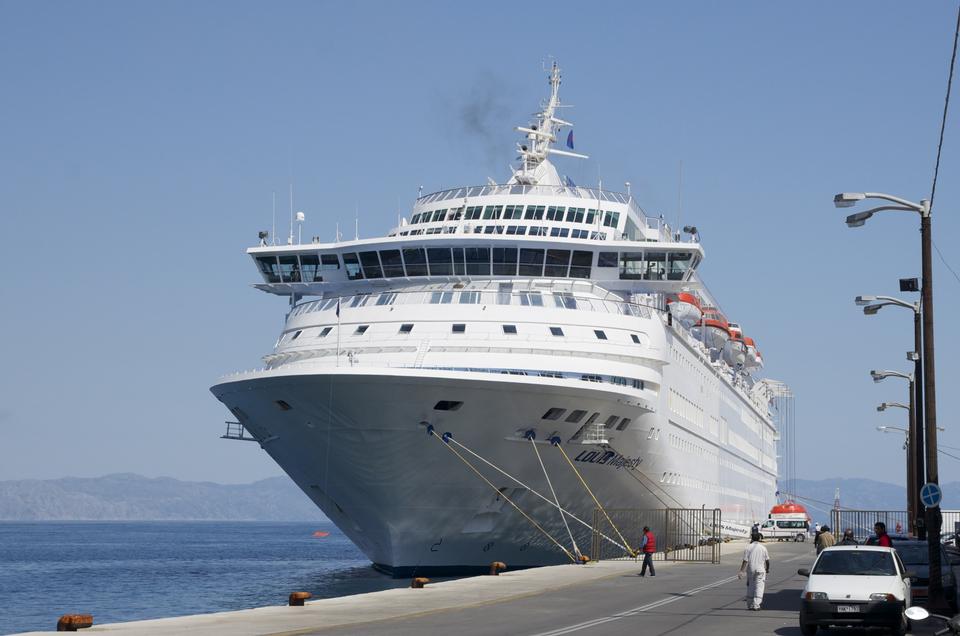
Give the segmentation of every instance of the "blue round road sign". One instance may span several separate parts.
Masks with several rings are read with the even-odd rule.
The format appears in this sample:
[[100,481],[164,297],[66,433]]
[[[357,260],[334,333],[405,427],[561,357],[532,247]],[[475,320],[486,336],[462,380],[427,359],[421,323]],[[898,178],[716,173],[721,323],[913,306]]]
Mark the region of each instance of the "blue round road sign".
[[942,491],[938,484],[931,483],[927,483],[922,486],[920,494],[921,500],[925,507],[937,507],[941,503],[942,497]]

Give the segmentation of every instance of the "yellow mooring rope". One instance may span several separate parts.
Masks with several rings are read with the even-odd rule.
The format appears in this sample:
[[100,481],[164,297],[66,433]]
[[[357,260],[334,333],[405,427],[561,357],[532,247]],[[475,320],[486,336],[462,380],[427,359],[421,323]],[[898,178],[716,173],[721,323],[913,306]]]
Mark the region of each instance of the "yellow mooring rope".
[[448,443],[433,431],[431,429],[430,435],[438,440],[443,446],[447,448],[453,453],[469,468],[498,494],[498,496],[502,496],[505,500],[536,528],[554,544],[568,556],[572,562],[577,563],[577,559],[533,519],[491,482],[485,477],[479,471]]
[[629,543],[614,523],[604,508],[600,503],[582,476],[559,443],[554,444],[559,450],[567,462],[597,506],[601,511],[611,526],[623,542],[631,556],[636,556],[637,552],[630,547]]

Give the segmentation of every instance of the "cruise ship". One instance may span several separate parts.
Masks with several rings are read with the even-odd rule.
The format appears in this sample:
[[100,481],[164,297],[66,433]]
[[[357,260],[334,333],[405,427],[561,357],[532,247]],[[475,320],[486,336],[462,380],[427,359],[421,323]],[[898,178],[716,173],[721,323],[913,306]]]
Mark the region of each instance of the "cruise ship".
[[[560,174],[551,159],[575,160],[571,123],[559,117],[561,73],[555,63],[548,73],[550,93],[531,123],[519,127],[518,160],[507,183],[454,188],[418,196],[408,217],[380,238],[301,243],[272,244],[262,232],[260,244],[247,250],[261,278],[253,287],[289,299],[285,323],[261,369],[224,376],[211,390],[237,420],[232,438],[255,440],[378,568],[399,575],[470,571],[500,560],[512,568],[580,561],[597,509],[720,509],[724,534],[743,534],[776,503],[777,443],[772,382],[755,378],[764,361],[753,340],[725,316],[697,273],[705,252],[694,227],[672,228],[660,216],[646,215],[632,194],[579,186]],[[600,534],[629,553],[625,538],[607,529]]]

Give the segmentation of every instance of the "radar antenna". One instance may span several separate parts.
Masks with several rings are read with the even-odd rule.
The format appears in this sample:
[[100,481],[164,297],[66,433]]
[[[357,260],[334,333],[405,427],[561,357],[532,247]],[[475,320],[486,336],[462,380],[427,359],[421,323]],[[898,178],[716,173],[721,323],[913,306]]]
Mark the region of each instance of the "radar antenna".
[[525,134],[527,143],[518,144],[520,167],[514,173],[510,183],[533,185],[562,185],[556,170],[547,158],[550,154],[585,159],[587,155],[551,147],[557,140],[557,132],[564,127],[572,127],[573,124],[556,116],[557,109],[561,107],[558,91],[561,83],[561,73],[558,65],[554,60],[548,77],[551,88],[551,95],[540,113],[535,114],[536,122],[526,127],[520,125],[514,129]]

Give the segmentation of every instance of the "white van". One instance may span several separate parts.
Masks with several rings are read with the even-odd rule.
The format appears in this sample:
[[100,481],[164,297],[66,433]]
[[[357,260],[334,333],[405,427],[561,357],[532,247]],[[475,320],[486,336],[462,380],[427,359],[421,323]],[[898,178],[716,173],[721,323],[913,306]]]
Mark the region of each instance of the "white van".
[[779,541],[787,540],[800,541],[805,541],[809,531],[809,521],[805,519],[795,518],[770,518],[765,521],[759,529],[761,540],[772,539],[776,538]]

